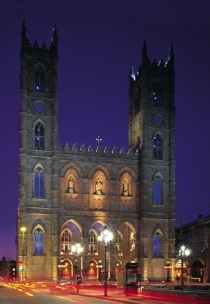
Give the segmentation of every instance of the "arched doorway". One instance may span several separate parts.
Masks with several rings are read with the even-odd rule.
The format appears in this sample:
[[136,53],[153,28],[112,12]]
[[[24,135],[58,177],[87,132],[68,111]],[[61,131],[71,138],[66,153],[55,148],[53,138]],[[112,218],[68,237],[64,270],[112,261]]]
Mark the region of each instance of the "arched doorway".
[[97,273],[96,262],[93,260],[89,260],[88,265],[88,278],[91,279],[97,279]]
[[198,259],[194,261],[192,265],[192,277],[195,278],[200,278],[200,282],[203,282],[203,266],[200,260],[198,260]]
[[70,261],[66,259],[64,259],[63,264],[63,265],[67,266],[66,267],[62,269],[62,278],[66,279],[70,279],[72,275],[72,266]]

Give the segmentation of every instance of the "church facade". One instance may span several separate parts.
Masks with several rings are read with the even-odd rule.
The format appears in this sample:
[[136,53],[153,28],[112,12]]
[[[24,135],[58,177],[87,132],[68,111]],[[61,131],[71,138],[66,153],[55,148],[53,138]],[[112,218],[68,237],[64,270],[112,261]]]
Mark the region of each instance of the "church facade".
[[[174,211],[175,195],[175,175],[174,140],[175,124],[174,85],[174,55],[172,46],[170,47],[168,62],[150,62],[145,41],[143,45],[142,64],[135,74],[132,67],[130,71],[128,139],[129,151],[105,148],[103,152],[99,143],[95,151],[91,145],[87,148],[83,145],[79,148],[75,143],[71,148],[67,142],[62,148],[58,140],[58,61],[57,46],[58,42],[57,29],[54,28],[52,41],[48,49],[44,43],[39,47],[36,41],[31,45],[27,36],[25,23],[23,23],[21,35],[22,35],[20,84],[20,130],[19,197],[17,224],[17,261],[22,266],[18,268],[18,275],[23,278],[57,277],[70,278],[74,276],[75,266],[90,279],[99,279],[104,270],[104,249],[97,240],[98,234],[106,227],[112,232],[114,237],[106,251],[108,277],[113,280],[127,262],[136,262],[139,266],[139,272],[144,280],[166,280],[165,266],[168,261],[174,266],[175,215]],[[78,241],[84,250],[79,257],[74,255],[71,247]],[[173,267],[169,276],[173,278]]]

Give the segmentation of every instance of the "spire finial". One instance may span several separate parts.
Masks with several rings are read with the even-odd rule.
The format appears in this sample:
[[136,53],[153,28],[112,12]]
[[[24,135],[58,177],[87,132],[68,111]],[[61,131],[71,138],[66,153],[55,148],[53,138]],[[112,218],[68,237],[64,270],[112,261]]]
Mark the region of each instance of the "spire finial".
[[142,65],[148,65],[149,63],[148,51],[147,48],[146,39],[144,39],[143,47],[142,54]]

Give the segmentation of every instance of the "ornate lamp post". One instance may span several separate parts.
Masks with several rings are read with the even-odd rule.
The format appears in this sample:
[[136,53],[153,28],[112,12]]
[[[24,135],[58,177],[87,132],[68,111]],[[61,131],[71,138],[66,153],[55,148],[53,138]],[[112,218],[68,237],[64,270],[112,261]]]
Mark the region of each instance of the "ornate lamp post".
[[22,263],[20,267],[19,268],[19,272],[21,272],[21,281],[26,279],[26,255],[25,248],[27,248],[25,243],[25,239],[26,227],[24,226],[23,225],[20,229],[22,233]]
[[172,267],[169,261],[167,261],[164,267],[166,270],[167,268],[167,280],[165,281],[170,282],[169,275],[169,271]]
[[104,255],[105,253],[104,260],[104,296],[107,296],[107,278],[106,261],[106,249],[110,242],[113,238],[113,234],[107,229],[107,227],[106,225],[102,231],[98,233],[98,240],[100,244],[104,247]]
[[[80,244],[80,243],[77,242],[76,244],[71,246],[71,252],[74,256],[75,254],[75,257],[79,257],[82,252],[83,252],[83,248]],[[78,266],[75,266],[76,270],[76,275],[77,289],[77,293],[79,292],[79,288],[78,275]]]
[[183,245],[180,247],[179,254],[181,257],[181,288],[182,292],[184,288],[183,271],[183,258],[189,256],[190,252],[190,250]]

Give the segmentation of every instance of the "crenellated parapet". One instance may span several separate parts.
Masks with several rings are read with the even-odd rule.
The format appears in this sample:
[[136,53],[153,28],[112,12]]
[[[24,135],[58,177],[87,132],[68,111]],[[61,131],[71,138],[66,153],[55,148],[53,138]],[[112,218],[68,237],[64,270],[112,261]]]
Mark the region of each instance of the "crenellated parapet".
[[37,40],[34,41],[33,46],[30,42],[28,38],[27,30],[26,29],[26,25],[25,21],[23,21],[21,34],[22,38],[22,45],[21,52],[29,54],[32,53],[36,52],[39,56],[39,54],[43,56],[45,54],[49,56],[49,54],[56,55],[57,55],[57,48],[58,40],[56,24],[54,27],[53,30],[53,36],[49,45],[47,48],[45,42],[42,42],[41,46],[38,45]]
[[59,153],[62,154],[84,154],[98,156],[106,156],[124,158],[133,158],[137,159],[139,155],[139,151],[138,148],[135,152],[131,147],[127,152],[123,146],[119,151],[115,145],[111,151],[109,147],[110,146],[106,146],[104,150],[102,150],[101,145],[97,146],[96,151],[91,143],[88,148],[87,150],[84,143],[83,143],[79,149],[76,142],[72,146],[72,148],[70,147],[68,142],[66,142],[63,147],[59,144]]
[[158,70],[162,70],[163,72],[174,71],[174,55],[172,43],[169,49],[169,54],[168,58],[165,62],[162,60],[161,60],[157,63],[156,59],[153,60],[153,62],[151,62],[149,56],[148,58],[148,53],[147,48],[146,41],[144,41],[142,55],[142,64],[139,68],[137,72],[134,71],[134,67],[132,66],[130,69],[129,79],[130,81],[130,87],[132,87],[136,82],[139,77],[141,77],[142,73],[149,70],[154,70],[155,73],[157,69]]

